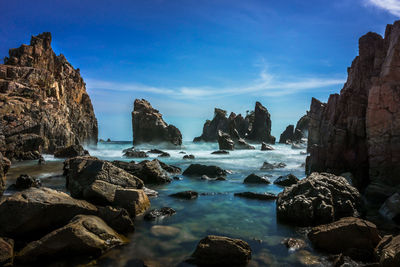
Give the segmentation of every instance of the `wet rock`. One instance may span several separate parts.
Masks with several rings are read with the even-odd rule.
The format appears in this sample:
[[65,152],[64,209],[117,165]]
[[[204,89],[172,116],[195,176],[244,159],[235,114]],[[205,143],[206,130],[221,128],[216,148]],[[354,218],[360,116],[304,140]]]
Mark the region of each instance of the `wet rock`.
[[15,186],[17,190],[22,190],[27,189],[31,187],[40,187],[41,185],[40,181],[37,179],[30,176],[26,174],[22,174],[17,178]]
[[179,154],[186,154],[186,152],[184,151],[180,151]]
[[217,150],[219,151],[215,151],[210,154],[218,154],[216,155],[223,154],[229,154],[229,152],[225,150]]
[[297,183],[299,180],[296,176],[292,174],[287,174],[289,175],[281,176],[274,181],[274,184],[282,186],[290,186]]
[[306,146],[304,144],[298,143],[292,143],[291,148],[294,149],[306,149]]
[[199,192],[192,191],[188,190],[190,191],[184,191],[168,195],[175,198],[185,199],[189,199],[188,200],[197,198],[199,194],[197,193]]
[[0,228],[0,236],[4,236],[27,239],[31,237],[40,237],[41,234],[49,232],[65,224],[75,216],[79,214],[87,214],[92,215],[97,213],[97,207],[83,200],[74,199],[65,193],[43,187],[37,188],[32,187],[28,189],[3,198],[0,202]]
[[8,238],[4,238],[0,237],[0,265],[3,266],[11,266],[13,265],[14,251],[14,242],[13,240]]
[[123,156],[129,158],[146,158],[148,157],[147,153],[143,151],[137,150],[133,147],[128,149],[123,150]]
[[182,169],[178,167],[173,165],[169,165],[160,161],[159,162],[156,158],[154,161],[158,161],[158,162],[160,165],[162,169],[171,174],[179,174],[183,171],[180,170]]
[[70,146],[59,148],[55,151],[54,156],[54,157],[59,158],[70,158],[80,156],[87,156],[89,155],[88,151],[84,149],[81,145],[72,145]]
[[160,209],[154,209],[148,212],[144,217],[144,219],[149,221],[161,219],[165,217],[168,217],[173,215],[177,212],[175,210],[169,207],[164,207]]
[[219,149],[222,150],[234,150],[234,145],[235,145],[233,140],[231,139],[230,135],[219,130],[218,133],[218,139]]
[[206,175],[202,175],[201,178],[202,180],[213,181],[224,181],[228,180],[226,178],[221,176],[222,177],[212,178],[211,178]]
[[171,226],[158,225],[154,225],[156,226],[151,227],[150,231],[152,235],[156,236],[157,237],[167,237],[172,238],[170,237],[175,237],[179,234],[180,230],[179,228]]
[[118,208],[110,206],[107,206],[103,207],[98,207],[98,211],[97,216],[104,220],[111,228],[115,230],[119,233],[124,234],[130,233],[134,231],[134,223],[126,209],[122,208]]
[[248,140],[250,140],[258,142],[264,142],[269,144],[273,144],[275,143],[275,139],[276,138],[271,135],[271,125],[272,125],[269,112],[268,111],[260,102],[256,102],[254,114],[254,116],[252,119],[251,129],[247,137]]
[[115,204],[116,191],[120,189],[141,189],[144,185],[142,180],[107,161],[83,157],[75,157],[64,162],[66,173],[67,187],[73,197],[87,200],[93,203],[103,205],[111,205]]
[[377,246],[381,239],[376,226],[372,223],[365,220],[352,217],[345,217],[333,223],[322,225],[312,228],[311,232],[309,232],[308,237],[315,248],[330,253],[337,254],[341,253],[356,260],[369,261],[374,260],[374,248]]
[[45,164],[46,161],[45,160],[43,156],[40,156],[38,160],[38,165],[42,165]]
[[239,239],[233,239],[228,237],[209,235],[201,240],[197,246],[196,250],[192,255],[190,262],[200,266],[246,266],[251,258],[251,249],[247,242]]
[[57,258],[60,256],[99,256],[108,250],[116,246],[121,245],[126,243],[126,239],[120,235],[111,228],[102,220],[96,216],[78,215],[72,219],[70,223],[63,227],[53,231],[43,237],[39,240],[30,243],[17,254],[16,261],[21,263],[42,262]]
[[132,113],[133,144],[150,143],[156,144],[162,143],[166,143],[170,145],[176,146],[180,146],[182,143],[182,135],[178,128],[172,125],[168,125],[163,119],[161,113],[157,110],[153,108],[149,102],[143,99],[136,99],[134,103],[134,109]]
[[183,156],[183,159],[191,159],[189,160],[195,159],[195,156],[193,155],[187,155]]
[[255,148],[255,147],[247,143],[244,139],[241,138],[235,141],[235,149],[239,149],[238,150],[242,149],[245,150],[243,149],[254,150]]
[[266,162],[265,161],[260,169],[261,170],[272,170],[276,168],[285,168],[286,166],[286,164],[281,162],[282,163],[273,163],[273,164]]
[[380,242],[376,247],[375,251],[375,255],[376,259],[378,259],[380,266],[386,266],[391,267],[400,266],[400,235],[398,235],[394,237],[390,235],[387,235],[382,238]]
[[268,178],[259,176],[253,173],[249,175],[244,179],[243,183],[248,184],[270,184],[270,182]]
[[139,189],[130,189],[120,188],[115,191],[114,201],[111,203],[116,206],[121,207],[127,210],[131,217],[135,217],[140,214],[144,213],[144,212],[151,207],[149,199],[143,190]]
[[400,195],[399,193],[395,193],[384,202],[379,210],[379,213],[385,218],[391,220],[393,220],[395,223],[400,224]]
[[227,172],[227,171],[224,170],[217,166],[211,166],[199,164],[191,164],[183,173],[183,175],[188,176],[197,176],[201,177],[202,175],[206,175],[209,177],[213,178],[221,176],[226,176]]
[[360,194],[357,189],[353,187],[347,182],[345,178],[326,173],[313,173],[308,177],[289,187],[286,187],[283,192],[278,195],[277,204],[277,215],[278,219],[301,226],[309,226],[332,222],[343,217],[353,216],[357,216],[361,203],[361,199]]
[[274,150],[274,148],[270,145],[269,145],[264,142],[262,142],[261,149],[261,151],[267,151]]
[[160,154],[167,153],[163,151],[158,149],[152,149],[150,150],[146,153],[153,154]]
[[158,197],[158,192],[155,190],[150,189],[145,187],[143,187],[143,190],[145,194],[149,197]]
[[271,193],[263,193],[245,192],[241,192],[239,193],[235,193],[234,196],[236,196],[244,198],[260,200],[273,200],[277,199],[277,196]]
[[98,126],[90,98],[86,91],[85,84],[78,69],[74,69],[62,54],[57,56],[51,48],[51,33],[43,33],[36,36],[32,36],[30,44],[9,50],[9,57],[5,57],[4,64],[0,64],[0,80],[2,95],[0,102],[0,118],[0,152],[8,158],[18,160],[34,160],[39,159],[41,153],[53,154],[57,147],[65,147],[80,144],[97,144]]
[[165,152],[164,152],[157,157],[170,157],[170,154]]
[[291,238],[286,238],[282,241],[282,245],[283,244],[288,248],[290,252],[292,252],[306,248],[307,246],[305,241],[301,239]]
[[183,178],[176,176],[174,176],[173,179],[177,181],[183,180]]
[[294,138],[294,125],[289,125],[284,131],[280,136],[279,143],[284,144],[286,144],[288,142],[292,142]]
[[11,165],[11,163],[7,158],[3,157],[2,153],[0,153],[0,197],[2,196],[5,189],[6,183],[6,174],[8,171]]
[[216,142],[218,138],[218,131],[228,132],[229,128],[229,121],[227,117],[227,113],[226,111],[221,109],[215,108],[214,114],[214,118],[211,121],[209,120],[206,121],[203,127],[203,132],[201,136],[197,137],[192,141],[197,142],[204,141],[207,142]]

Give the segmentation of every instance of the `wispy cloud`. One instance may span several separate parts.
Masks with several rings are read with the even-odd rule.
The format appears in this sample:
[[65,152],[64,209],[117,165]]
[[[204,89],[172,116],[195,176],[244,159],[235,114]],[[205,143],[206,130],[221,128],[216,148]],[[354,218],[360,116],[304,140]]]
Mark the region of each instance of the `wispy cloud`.
[[345,83],[344,79],[321,78],[315,77],[316,78],[280,77],[270,74],[264,68],[260,73],[258,78],[246,85],[229,87],[196,87],[186,86],[174,88],[150,86],[136,83],[123,83],[93,79],[87,79],[87,87],[92,90],[100,89],[108,91],[140,92],[164,95],[178,99],[189,99],[215,97],[219,97],[243,95],[254,94],[265,96],[276,97],[294,94],[296,93],[339,85]]
[[372,5],[381,9],[385,10],[394,15],[400,17],[400,1],[398,0],[364,0],[367,5]]

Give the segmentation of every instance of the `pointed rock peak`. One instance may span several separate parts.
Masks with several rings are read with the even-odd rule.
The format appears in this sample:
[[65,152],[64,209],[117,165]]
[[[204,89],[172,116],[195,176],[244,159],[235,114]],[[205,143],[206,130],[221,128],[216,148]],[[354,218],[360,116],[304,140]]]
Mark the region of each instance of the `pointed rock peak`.
[[149,112],[159,112],[158,110],[154,109],[148,101],[144,99],[135,99],[134,104],[134,111]]
[[215,108],[214,115],[214,117],[226,117],[227,113],[227,111],[217,108]]
[[52,37],[50,32],[44,32],[36,36],[32,36],[31,38],[30,45],[33,46],[40,46],[47,50],[47,49],[51,48],[51,43]]

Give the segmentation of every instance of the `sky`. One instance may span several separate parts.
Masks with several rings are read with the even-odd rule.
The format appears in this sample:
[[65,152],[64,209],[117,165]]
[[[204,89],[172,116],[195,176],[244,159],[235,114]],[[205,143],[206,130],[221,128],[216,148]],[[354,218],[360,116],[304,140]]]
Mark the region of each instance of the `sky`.
[[73,66],[80,69],[92,101],[99,125],[99,138],[118,140],[132,140],[131,113],[135,98],[145,98],[162,113],[166,122],[176,125],[182,132],[184,140],[190,140],[201,134],[205,119],[212,119],[215,106],[232,112],[245,114],[247,110],[253,110],[256,101],[260,101],[269,110],[272,120],[272,133],[278,138],[288,124],[294,124],[309,108],[312,96],[326,102],[330,94],[339,93],[347,77],[347,69],[358,52],[358,38],[370,31],[383,35],[387,24],[391,24],[400,17],[400,0],[194,0],[128,0],[124,1],[86,0],[36,0],[16,0],[10,1],[0,0],[0,59],[8,55],[8,49],[29,43],[31,36],[47,31],[52,32],[52,47],[57,54],[63,53]]

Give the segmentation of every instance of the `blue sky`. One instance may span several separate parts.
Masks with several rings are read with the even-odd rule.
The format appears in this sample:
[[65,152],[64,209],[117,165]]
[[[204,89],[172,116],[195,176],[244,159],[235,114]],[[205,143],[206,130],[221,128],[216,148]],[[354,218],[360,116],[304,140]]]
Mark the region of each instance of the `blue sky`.
[[263,0],[156,0],[104,1],[14,0],[0,2],[0,36],[0,57],[7,56],[9,48],[17,47],[22,43],[29,43],[30,37],[47,30],[53,33],[53,48],[57,54],[63,53],[73,66],[80,69],[93,103],[100,127],[99,138],[131,140],[131,117],[132,105],[135,98],[145,98],[164,115],[165,120],[181,129],[185,140],[189,140],[201,133],[204,120],[212,118],[214,106],[238,113],[243,113],[254,108],[255,100],[263,103],[271,113],[273,134],[278,137],[288,124],[294,124],[309,108],[311,96],[326,101],[330,93],[340,92],[347,75],[347,69],[358,52],[358,38],[370,30],[383,35],[386,24],[393,23],[400,15],[400,0],[306,0],[277,1]]

